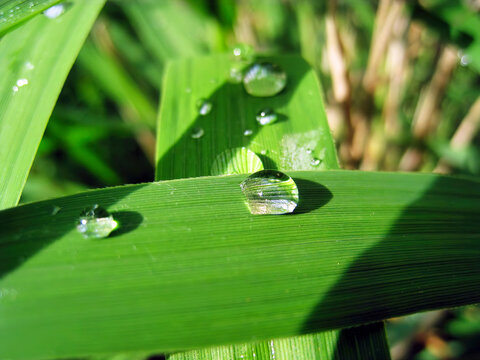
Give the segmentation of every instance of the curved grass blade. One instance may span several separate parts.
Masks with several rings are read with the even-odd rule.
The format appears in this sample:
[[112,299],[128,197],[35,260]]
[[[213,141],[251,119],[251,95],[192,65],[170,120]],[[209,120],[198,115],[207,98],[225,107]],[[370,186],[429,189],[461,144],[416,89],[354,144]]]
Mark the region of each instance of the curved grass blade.
[[[336,328],[343,328],[419,311],[480,302],[480,189],[479,182],[427,174],[402,174],[329,171],[293,172],[288,173],[297,182],[301,201],[294,214],[285,216],[252,216],[245,206],[239,184],[246,175],[189,179],[103,189],[0,211],[0,358],[18,359],[79,357],[93,354],[145,351],[169,352],[218,344],[233,343],[297,335]],[[106,239],[90,242],[75,231],[75,221],[83,208],[96,203],[107,209],[120,224],[119,232]],[[53,214],[54,205],[61,209]]]
[[21,27],[0,39],[0,68],[7,70],[0,79],[0,165],[0,209],[16,205],[20,195],[47,122],[65,79],[89,31],[105,0],[80,1],[76,0],[67,13],[53,20],[40,15]]
[[61,2],[63,0],[33,0],[29,1],[21,0],[2,0],[0,3],[0,36],[1,36],[12,30],[20,24],[52,6]]

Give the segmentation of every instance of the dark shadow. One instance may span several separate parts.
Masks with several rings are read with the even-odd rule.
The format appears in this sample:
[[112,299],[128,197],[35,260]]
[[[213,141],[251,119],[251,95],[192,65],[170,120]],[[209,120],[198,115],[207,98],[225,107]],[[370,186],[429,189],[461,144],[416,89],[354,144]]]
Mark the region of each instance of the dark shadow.
[[[360,325],[367,317],[372,322],[416,312],[458,306],[480,302],[480,283],[477,278],[480,270],[480,184],[473,180],[443,177],[435,180],[423,194],[405,207],[391,227],[389,232],[369,249],[359,254],[343,273],[326,295],[322,296],[301,329],[304,334],[329,329]],[[372,195],[372,211],[367,211],[360,221],[365,226],[373,230],[381,224],[389,225],[383,218],[382,210],[392,204],[383,204],[381,195]],[[344,253],[338,253],[339,261],[345,261],[355,249],[354,243],[362,241],[361,237],[356,237],[351,231],[343,233],[343,228],[351,229],[356,225],[345,222],[338,230],[343,243]],[[379,193],[388,191],[388,177],[385,177],[386,186],[379,185]],[[351,246],[344,246],[347,241],[353,242]],[[351,240],[345,237],[351,235]]]
[[[297,87],[304,76],[310,69],[308,64],[297,55],[287,55],[275,57],[260,57],[257,61],[271,61],[280,65],[287,72],[287,84],[285,89],[275,96],[269,97],[255,97],[246,93],[242,83],[236,84],[227,82],[220,84],[217,88],[206,100],[212,104],[212,110],[206,115],[198,115],[191,124],[161,157],[157,163],[156,172],[156,180],[162,180],[210,175],[211,164],[205,164],[205,159],[211,159],[212,164],[217,155],[229,149],[248,146],[255,138],[261,127],[256,120],[256,114],[263,108],[279,109],[289,102]],[[170,100],[168,104],[171,115],[161,120],[171,122],[171,128],[174,124],[187,120],[176,118],[174,114],[178,114],[184,102]],[[196,129],[205,129],[203,136],[197,139],[191,138]],[[267,126],[274,127],[288,118],[282,114],[279,121]],[[160,141],[167,143],[173,141],[168,137],[162,138],[162,132],[159,136]],[[251,130],[252,134],[248,136],[238,136],[246,130]],[[267,168],[277,168],[269,166],[263,165]]]
[[[144,186],[143,185],[107,189],[103,189],[101,198],[95,199],[95,191],[84,194],[79,194],[57,199],[28,204],[0,211],[0,279],[20,266],[31,257],[70,231],[75,231],[76,223],[80,214],[86,208],[86,199],[91,198],[91,205],[97,203],[107,209],[123,198]],[[120,211],[115,213],[121,223],[125,224],[124,229],[119,229],[120,234],[133,230],[142,220],[141,215],[130,211]],[[87,241],[78,233],[79,241]]]
[[141,224],[143,220],[143,216],[139,213],[134,211],[118,211],[116,212],[112,212],[111,214],[116,221],[117,221],[119,225],[117,229],[110,234],[108,238],[113,238],[125,234],[134,230]]
[[295,178],[294,180],[297,185],[299,193],[299,203],[293,214],[300,214],[307,213],[311,211],[319,208],[323,206],[330,201],[333,196],[331,192],[325,187],[317,183],[308,180]]
[[274,170],[278,170],[277,164],[269,157],[260,153],[257,154],[257,155],[260,159],[261,160],[264,167],[264,169]]
[[166,360],[166,355],[160,354],[156,354],[158,355],[153,355],[149,356],[147,360]]

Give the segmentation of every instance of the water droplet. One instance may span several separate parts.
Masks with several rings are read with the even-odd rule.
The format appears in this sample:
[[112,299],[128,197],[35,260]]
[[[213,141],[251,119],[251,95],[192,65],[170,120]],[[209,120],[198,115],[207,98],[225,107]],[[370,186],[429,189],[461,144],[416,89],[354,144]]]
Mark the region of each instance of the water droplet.
[[233,47],[232,52],[232,56],[235,61],[248,62],[249,62],[253,61],[255,54],[253,47],[249,45],[245,44],[237,44]]
[[59,17],[65,13],[70,7],[72,3],[67,2],[64,2],[54,5],[47,9],[43,11],[43,15],[50,19],[55,19]]
[[281,172],[274,170],[262,170],[251,175],[240,184],[241,189],[246,198],[246,202],[251,213],[255,215],[270,214],[285,214],[293,212],[297,205],[299,200],[298,189],[292,178]]
[[14,93],[18,92],[19,89],[18,88],[15,84],[12,88],[12,89]]
[[261,155],[266,155],[267,154],[267,150],[263,149],[260,151]]
[[273,110],[269,108],[266,108],[261,110],[257,113],[256,118],[257,121],[261,126],[271,124],[277,121],[278,117],[277,113]]
[[36,67],[29,61],[26,61],[24,65],[27,70],[32,70]]
[[204,116],[211,112],[212,108],[212,103],[207,100],[202,98],[197,101],[197,105],[198,113],[203,116]]
[[191,138],[195,139],[199,139],[204,136],[204,132],[203,128],[201,128],[197,127],[199,128],[194,128],[191,133]]
[[318,166],[321,162],[321,160],[317,158],[312,158],[311,163],[312,166]]
[[229,149],[218,155],[212,165],[211,171],[211,175],[220,175],[243,174],[256,172],[264,168],[261,159],[252,151],[243,147],[241,148]]
[[314,151],[310,148],[307,148],[306,151],[307,154],[310,154]]
[[238,68],[234,67],[233,66],[230,70],[229,74],[228,79],[230,83],[238,84],[242,82],[243,78],[242,70]]
[[470,56],[465,54],[461,56],[460,61],[460,65],[464,67],[469,65],[471,61]]
[[113,230],[117,228],[118,224],[108,212],[103,208],[97,204],[96,204],[91,207],[84,210],[80,215],[77,226],[77,230],[86,238],[104,238],[108,236]]
[[61,209],[62,208],[55,205],[52,207],[52,211],[51,213],[54,217]]
[[243,81],[246,92],[252,96],[263,97],[268,97],[276,95],[284,89],[286,85],[287,79],[286,73],[284,71],[279,65],[267,62],[260,63],[254,63],[246,71]]
[[27,85],[28,85],[29,81],[28,83],[28,79],[18,79],[16,83],[17,88],[18,87],[21,87]]
[[243,134],[245,135],[243,136],[251,136],[253,133],[254,132],[250,129],[246,129]]

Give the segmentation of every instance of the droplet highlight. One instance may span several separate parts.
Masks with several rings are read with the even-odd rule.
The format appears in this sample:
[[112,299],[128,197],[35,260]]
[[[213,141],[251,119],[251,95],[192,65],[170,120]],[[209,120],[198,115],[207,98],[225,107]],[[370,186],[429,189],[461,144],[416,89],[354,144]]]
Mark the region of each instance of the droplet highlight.
[[229,149],[219,154],[214,161],[211,168],[211,175],[215,176],[218,175],[223,175],[244,174],[256,172],[264,169],[263,164],[261,160],[256,153],[244,147],[240,148]]
[[311,161],[311,165],[315,167],[319,166],[321,162],[321,160],[317,158],[313,158]]
[[68,2],[64,2],[54,5],[47,9],[43,11],[43,15],[50,19],[55,19],[59,17],[65,13],[70,7],[72,4]]
[[194,128],[191,133],[191,138],[195,139],[199,139],[203,137],[205,132],[204,132],[203,128]]
[[236,44],[233,48],[231,53],[232,55],[233,60],[241,62],[250,62],[254,60],[255,54],[253,47],[247,44]]
[[276,215],[292,213],[298,204],[299,200],[299,195],[297,186],[291,177],[277,170],[262,170],[251,175],[240,184],[241,189],[246,199],[246,203],[251,213],[257,215],[275,214]]
[[91,207],[84,210],[80,215],[77,225],[77,231],[81,233],[84,237],[88,239],[95,238],[104,238],[109,236],[111,232],[117,228],[118,224],[110,214],[103,208],[97,204],[96,204]]
[[278,119],[278,114],[273,110],[269,108],[266,108],[259,111],[256,116],[256,119],[259,124],[263,126],[275,123]]
[[281,92],[285,88],[287,80],[287,76],[283,69],[279,65],[268,62],[263,62],[261,63],[253,63],[246,71],[243,80],[244,87],[247,93],[253,96],[260,97],[268,97],[273,96]]
[[197,102],[197,109],[199,114],[203,116],[204,116],[211,112],[212,108],[212,103],[205,99],[199,99]]
[[243,134],[245,135],[243,136],[251,136],[253,134],[253,130],[249,129],[246,129]]

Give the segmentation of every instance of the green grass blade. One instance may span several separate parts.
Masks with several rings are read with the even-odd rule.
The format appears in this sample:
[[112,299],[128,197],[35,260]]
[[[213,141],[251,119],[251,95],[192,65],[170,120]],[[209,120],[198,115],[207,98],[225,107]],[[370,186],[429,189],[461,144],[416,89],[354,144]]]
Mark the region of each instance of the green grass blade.
[[198,360],[202,359],[217,360],[230,359],[253,360],[273,359],[280,360],[297,360],[330,359],[334,360],[353,359],[383,360],[390,358],[388,347],[385,341],[383,322],[339,331],[332,331],[283,339],[277,339],[266,342],[208,348],[170,355],[169,360]]
[[0,209],[13,206],[17,203],[47,122],[66,77],[93,22],[104,3],[104,0],[94,0],[86,2],[76,0],[67,13],[54,20],[39,16],[0,39],[0,68],[7,70],[0,79],[0,165]]
[[[480,302],[480,189],[479,182],[427,174],[403,174],[330,171],[295,172],[290,174],[299,186],[302,201],[296,214],[280,216],[253,216],[247,211],[239,184],[246,176],[206,177],[103,189],[0,211],[0,334],[0,357],[13,359],[78,357],[96,353],[150,351],[176,351],[204,346],[282,337],[356,325],[419,311]],[[104,240],[90,241],[81,237],[73,226],[82,208],[95,203],[105,206],[121,224],[120,232]],[[54,206],[62,208],[52,216]]]
[[0,37],[20,24],[61,1],[62,0],[34,0],[30,1],[20,0],[0,0]]
[[[314,170],[332,168],[338,168],[335,150],[328,126],[321,97],[321,89],[314,72],[300,56],[277,56],[270,59],[282,66],[288,73],[288,84],[286,89],[278,95],[270,98],[255,98],[246,94],[242,84],[232,84],[227,81],[232,63],[227,55],[214,56],[186,59],[171,63],[166,72],[163,89],[157,134],[157,157],[156,180],[210,175],[210,169],[217,155],[226,150],[244,146],[258,154],[265,153],[262,157],[265,168],[277,168],[281,170]],[[257,112],[264,107],[274,108],[280,115],[280,121],[272,125],[260,126],[255,119]],[[213,104],[212,112],[204,116],[198,115],[197,103],[200,98],[205,98]],[[197,128],[203,129],[205,135],[197,140],[191,139],[191,133]],[[313,157],[317,157],[323,161],[319,166],[312,166],[311,161]],[[250,137],[243,134],[246,129],[254,131]],[[184,159],[184,153],[189,155]]]

